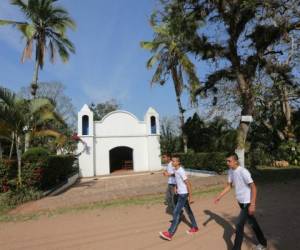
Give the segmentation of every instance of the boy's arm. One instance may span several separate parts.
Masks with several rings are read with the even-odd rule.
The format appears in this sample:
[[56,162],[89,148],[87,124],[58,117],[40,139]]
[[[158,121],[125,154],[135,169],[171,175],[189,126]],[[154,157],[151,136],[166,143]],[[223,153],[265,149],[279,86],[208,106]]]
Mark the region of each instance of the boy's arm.
[[175,174],[173,173],[174,174],[169,173],[165,170],[163,173],[163,175],[169,177],[169,176],[173,176],[174,178]]
[[223,190],[214,200],[215,203],[218,203],[222,197],[230,191],[232,186],[232,183],[228,182],[224,189]]
[[253,182],[249,184],[251,189],[251,196],[250,207],[249,205],[248,211],[250,215],[254,214],[256,207],[256,203],[257,191],[256,184],[255,186],[254,182]]
[[192,196],[192,189],[190,181],[188,179],[184,180],[184,181],[187,187],[189,197],[188,195],[188,198],[190,204],[193,203]]

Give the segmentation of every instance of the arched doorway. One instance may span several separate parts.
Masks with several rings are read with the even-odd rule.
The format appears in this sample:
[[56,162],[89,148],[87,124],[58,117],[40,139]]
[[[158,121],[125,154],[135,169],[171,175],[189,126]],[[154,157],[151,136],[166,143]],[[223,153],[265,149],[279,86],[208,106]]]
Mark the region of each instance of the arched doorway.
[[132,170],[133,168],[133,149],[129,147],[123,146],[119,147],[116,147],[112,149],[109,151],[110,165],[110,173],[111,173],[118,170]]

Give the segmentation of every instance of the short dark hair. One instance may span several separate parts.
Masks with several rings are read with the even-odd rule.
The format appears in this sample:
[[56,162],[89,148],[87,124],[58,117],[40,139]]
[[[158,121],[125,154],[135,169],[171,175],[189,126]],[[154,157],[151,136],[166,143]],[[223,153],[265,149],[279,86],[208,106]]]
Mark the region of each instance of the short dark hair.
[[166,152],[161,155],[163,156],[170,157],[171,159],[171,153]]
[[233,157],[237,162],[239,159],[238,155],[234,152],[231,152],[227,154],[226,157],[226,158]]
[[181,158],[179,154],[172,154],[172,158],[177,158],[180,162],[181,159],[179,158]]

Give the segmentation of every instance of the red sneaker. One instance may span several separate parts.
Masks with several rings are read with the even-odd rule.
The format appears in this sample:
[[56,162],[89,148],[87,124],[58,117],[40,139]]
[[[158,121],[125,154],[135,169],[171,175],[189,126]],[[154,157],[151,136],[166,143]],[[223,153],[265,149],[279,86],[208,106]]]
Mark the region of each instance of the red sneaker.
[[193,234],[199,231],[200,230],[196,227],[192,227],[194,228],[189,228],[191,229],[186,232],[189,234]]
[[162,238],[167,240],[170,241],[172,240],[172,234],[167,231],[165,232],[160,232],[160,235]]

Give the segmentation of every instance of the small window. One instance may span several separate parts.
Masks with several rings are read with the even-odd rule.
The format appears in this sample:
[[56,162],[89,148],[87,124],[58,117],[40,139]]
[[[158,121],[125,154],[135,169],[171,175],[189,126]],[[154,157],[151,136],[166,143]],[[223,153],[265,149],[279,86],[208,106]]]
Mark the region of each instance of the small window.
[[82,135],[88,135],[89,133],[89,117],[86,115],[85,114],[82,118]]
[[156,122],[156,118],[153,116],[152,115],[150,119],[151,127],[151,134],[156,134],[157,133]]

